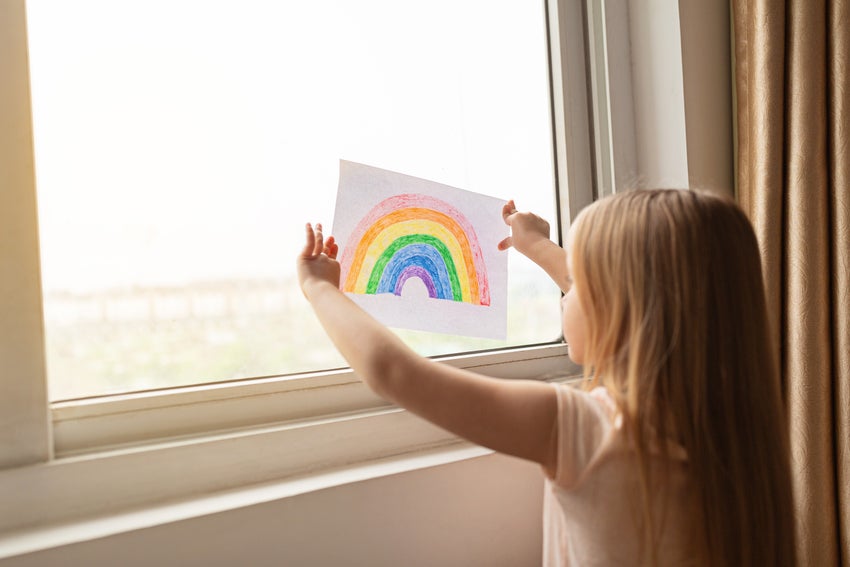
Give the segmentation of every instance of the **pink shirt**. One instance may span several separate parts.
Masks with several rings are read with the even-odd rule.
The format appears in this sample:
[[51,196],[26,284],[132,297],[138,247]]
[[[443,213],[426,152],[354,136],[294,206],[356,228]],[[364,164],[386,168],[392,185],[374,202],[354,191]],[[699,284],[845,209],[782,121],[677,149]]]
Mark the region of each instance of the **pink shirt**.
[[[586,392],[568,386],[556,385],[558,401],[558,459],[555,477],[546,479],[544,490],[544,566],[596,566],[649,564],[648,546],[641,545],[643,518],[640,479],[633,453],[622,429],[616,406],[603,387]],[[688,463],[686,454],[681,446],[671,444],[669,448],[669,472],[663,488],[656,476],[653,497],[654,524],[661,534],[657,551],[657,565],[698,565],[692,534],[696,512],[696,496],[690,488],[686,475]],[[663,465],[660,455],[650,459],[653,472]]]

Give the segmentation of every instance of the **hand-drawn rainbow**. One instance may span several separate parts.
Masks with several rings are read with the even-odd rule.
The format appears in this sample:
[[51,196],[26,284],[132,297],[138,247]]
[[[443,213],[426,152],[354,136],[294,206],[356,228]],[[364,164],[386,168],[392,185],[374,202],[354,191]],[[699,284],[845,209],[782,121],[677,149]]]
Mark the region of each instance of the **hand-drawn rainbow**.
[[464,215],[451,205],[439,199],[421,194],[408,193],[394,196],[380,202],[360,221],[352,233],[340,258],[343,291],[361,294],[392,293],[399,296],[405,284],[410,278],[418,278],[425,284],[429,297],[470,303],[475,305],[490,306],[490,294],[486,268],[481,248],[472,225]]

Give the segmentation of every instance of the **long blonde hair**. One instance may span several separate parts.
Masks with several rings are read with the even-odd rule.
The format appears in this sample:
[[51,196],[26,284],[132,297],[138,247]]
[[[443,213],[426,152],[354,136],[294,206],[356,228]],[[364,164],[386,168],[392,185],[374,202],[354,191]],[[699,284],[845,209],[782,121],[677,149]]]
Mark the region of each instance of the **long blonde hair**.
[[622,410],[626,430],[635,444],[639,474],[644,488],[643,509],[648,528],[645,538],[654,539],[649,498],[649,448],[672,440],[682,445],[688,454],[688,471],[702,512],[701,539],[707,565],[794,565],[795,557],[788,438],[779,378],[769,338],[767,313],[757,240],[746,217],[731,200],[698,191],[675,190],[635,190],[603,199],[588,207],[577,219],[570,248],[573,277],[587,319],[586,372],[592,383],[605,385]]

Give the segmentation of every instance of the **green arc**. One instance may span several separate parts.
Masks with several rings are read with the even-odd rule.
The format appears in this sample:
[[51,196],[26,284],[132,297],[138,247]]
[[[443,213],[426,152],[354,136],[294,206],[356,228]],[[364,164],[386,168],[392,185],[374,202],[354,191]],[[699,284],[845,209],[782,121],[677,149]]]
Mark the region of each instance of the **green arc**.
[[456,266],[449,249],[444,242],[433,236],[425,234],[410,234],[399,237],[395,240],[385,249],[377,260],[370,274],[366,290],[366,294],[376,294],[382,277],[387,266],[396,254],[407,246],[416,245],[423,245],[433,248],[442,259],[445,266],[454,301],[462,301],[462,291]]

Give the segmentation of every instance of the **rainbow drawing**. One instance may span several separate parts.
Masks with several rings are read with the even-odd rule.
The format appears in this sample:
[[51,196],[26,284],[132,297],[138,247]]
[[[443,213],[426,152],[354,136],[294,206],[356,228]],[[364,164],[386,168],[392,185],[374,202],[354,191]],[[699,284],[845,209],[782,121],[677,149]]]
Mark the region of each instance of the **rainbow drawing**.
[[380,202],[362,218],[350,236],[340,258],[343,291],[359,294],[376,294],[391,293],[400,296],[405,283],[412,278],[417,278],[423,282],[431,298],[463,302],[484,306],[490,306],[490,292],[483,254],[474,229],[466,217],[453,206],[437,198],[417,193],[407,193],[390,197]]

